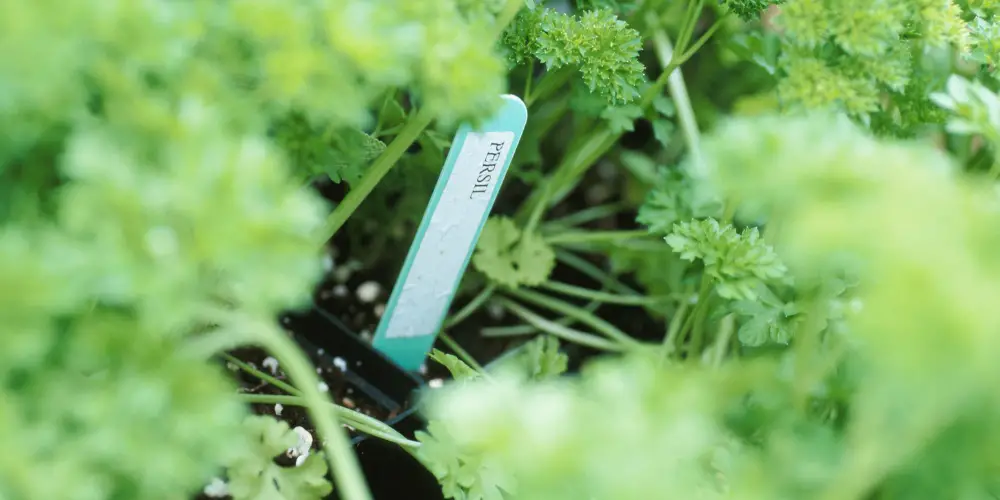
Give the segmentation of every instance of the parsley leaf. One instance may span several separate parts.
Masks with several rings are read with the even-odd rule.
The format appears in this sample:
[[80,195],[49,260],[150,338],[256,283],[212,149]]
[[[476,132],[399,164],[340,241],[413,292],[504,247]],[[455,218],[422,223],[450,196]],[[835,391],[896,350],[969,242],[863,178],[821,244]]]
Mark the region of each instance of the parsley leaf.
[[492,217],[487,222],[481,234],[473,260],[474,266],[492,281],[503,286],[515,288],[521,285],[536,286],[542,283],[547,279],[555,264],[555,254],[548,244],[537,234],[523,234],[510,218],[503,217]]
[[643,43],[640,33],[621,20],[609,9],[588,10],[579,16],[561,13],[551,8],[534,9],[523,9],[502,37],[503,44],[508,48],[511,61],[517,65],[533,59],[541,60],[551,72],[562,68],[574,68],[578,70],[590,91],[604,97],[609,105],[628,104],[639,96],[638,87],[644,80],[644,65],[637,59]]
[[757,286],[768,280],[772,280],[785,276],[786,268],[772,248],[761,240],[757,228],[750,228],[738,233],[732,225],[721,226],[714,218],[677,223],[672,233],[664,238],[672,249],[687,261],[702,260],[705,265],[705,272],[715,280],[717,293],[723,298],[732,299],[758,300]]
[[482,457],[462,450],[441,421],[431,420],[426,431],[417,431],[414,437],[423,444],[417,452],[417,457],[434,475],[441,485],[444,496],[449,499],[460,500],[505,500],[504,493],[516,493],[516,482],[501,469],[490,463]]
[[445,353],[435,348],[430,352],[429,357],[447,368],[455,380],[472,380],[482,377],[478,371],[471,367],[459,358],[453,355]]
[[555,337],[547,335],[537,337],[524,346],[516,358],[523,364],[530,378],[534,380],[542,380],[559,376],[568,369],[568,356],[560,350],[559,340]]
[[287,423],[270,417],[253,415],[245,419],[244,426],[253,439],[255,446],[254,451],[239,458],[231,463],[228,468],[229,490],[235,500],[321,500],[332,492],[332,486],[325,478],[327,471],[327,465],[321,453],[310,454],[302,464],[296,467],[282,467],[274,462],[274,457],[297,445],[298,437],[289,427]]

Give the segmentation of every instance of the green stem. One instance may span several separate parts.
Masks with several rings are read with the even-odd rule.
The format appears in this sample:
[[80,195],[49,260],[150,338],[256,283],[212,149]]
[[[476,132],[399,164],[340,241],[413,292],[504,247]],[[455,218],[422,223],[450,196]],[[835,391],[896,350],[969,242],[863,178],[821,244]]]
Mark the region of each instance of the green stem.
[[569,243],[600,243],[613,242],[637,238],[649,237],[649,232],[645,230],[632,230],[628,231],[568,231],[546,237],[545,242],[555,245]]
[[548,71],[544,73],[530,96],[526,96],[525,103],[529,107],[540,100],[548,97],[569,81],[572,76],[573,72],[572,68],[566,67]]
[[612,352],[621,352],[626,350],[624,346],[604,339],[598,336],[576,330],[547,319],[508,299],[500,298],[501,304],[523,320],[542,331],[567,341],[597,349]]
[[622,283],[614,277],[586,260],[572,253],[560,250],[556,250],[556,257],[558,261],[566,265],[599,282],[604,287],[622,294],[641,296],[639,292]]
[[685,18],[683,22],[681,30],[678,35],[678,47],[686,47],[693,33],[702,12],[704,0],[695,0],[688,4],[688,8],[685,12]]
[[625,203],[612,203],[609,204],[592,207],[555,219],[551,219],[544,224],[542,229],[544,233],[549,228],[556,230],[561,230],[567,227],[573,227],[581,225],[594,220],[614,215],[628,208]]
[[[421,443],[407,439],[397,431],[383,422],[362,413],[334,404],[332,409],[341,419],[357,430],[369,435],[406,447],[419,448]],[[241,394],[239,398],[248,403],[259,404],[280,404],[284,406],[293,406],[308,407],[304,397],[287,395],[252,394]]]
[[486,374],[485,369],[463,348],[446,332],[443,331],[439,333],[439,339],[463,361],[472,368],[484,375]]
[[553,281],[548,281],[539,286],[549,290],[571,296],[605,303],[621,305],[650,306],[661,304],[670,299],[667,297],[655,297],[624,295],[617,294],[599,291],[559,282]]
[[291,379],[302,388],[305,405],[317,430],[323,438],[322,442],[335,484],[341,496],[346,500],[371,500],[371,494],[366,485],[363,473],[344,430],[338,423],[337,415],[329,410],[333,403],[329,398],[329,394],[320,392],[319,387],[319,379],[307,356],[299,349],[296,343],[282,332],[263,329],[259,339],[263,346],[278,359]]
[[377,137],[380,135],[383,124],[384,116],[387,106],[391,99],[395,99],[396,94],[396,90],[394,89],[388,92],[381,106],[377,117],[377,121],[373,131],[371,135],[373,137]]
[[661,363],[667,359],[671,353],[676,352],[676,339],[681,330],[686,318],[686,314],[689,304],[687,301],[682,301],[670,322],[661,347]]
[[691,58],[715,33],[719,29],[723,26],[726,16],[724,15],[719,17],[705,33],[680,56],[676,59],[678,64],[682,64]]
[[716,340],[713,364],[717,369],[721,365],[726,353],[727,347],[735,331],[735,320],[732,314],[729,314],[721,321],[719,334]]
[[245,344],[248,339],[239,332],[234,331],[227,328],[219,328],[201,334],[186,341],[182,348],[184,353],[199,359],[206,359],[210,358],[218,353],[239,347]]
[[704,335],[704,322],[707,316],[709,309],[710,295],[713,288],[711,278],[703,274],[702,279],[701,286],[695,311],[693,312],[692,333],[688,352],[690,356],[700,356]]
[[642,346],[641,342],[631,337],[610,323],[572,304],[532,291],[517,289],[508,291],[508,293],[517,298],[575,319],[581,323],[592,328],[623,346],[634,348]]
[[321,246],[332,238],[381,180],[392,168],[433,119],[433,114],[430,109],[425,107],[409,118],[402,130],[395,137],[369,168],[359,182],[353,186],[343,200],[328,217],[326,222],[317,237],[317,244]]
[[485,304],[493,295],[496,289],[495,285],[490,284],[454,315],[448,318],[443,325],[444,329],[450,329],[466,319]]
[[220,355],[229,362],[232,363],[245,372],[267,383],[292,395],[298,396],[302,395],[301,391],[289,384],[258,369],[227,353]]
[[387,129],[381,131],[377,134],[373,133],[372,136],[378,138],[397,134],[405,126],[405,122],[404,124],[395,125]]
[[507,1],[503,10],[497,17],[491,33],[488,35],[490,40],[497,41],[525,4],[524,0],[507,0]]
[[[664,29],[657,27],[654,31],[653,36],[654,48],[660,64],[666,67],[676,68],[668,74],[667,83],[677,108],[678,117],[695,170],[699,173],[703,171],[703,165],[700,147],[700,136],[697,123],[679,64],[675,57],[675,52]],[[679,50],[684,45],[679,42],[678,46]],[[710,31],[709,35],[715,31]]]
[[524,102],[531,102],[531,96],[532,84],[534,79],[535,65],[535,58],[530,58],[527,70],[527,74],[524,91],[523,90]]

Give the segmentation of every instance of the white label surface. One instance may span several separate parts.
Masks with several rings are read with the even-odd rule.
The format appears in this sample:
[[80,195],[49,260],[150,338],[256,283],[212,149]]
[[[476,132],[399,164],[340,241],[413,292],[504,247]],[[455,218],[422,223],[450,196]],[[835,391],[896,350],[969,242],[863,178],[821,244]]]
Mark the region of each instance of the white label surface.
[[416,337],[436,334],[441,320],[450,304],[468,255],[476,241],[483,220],[499,184],[497,176],[501,174],[514,139],[513,132],[493,132],[479,133],[469,132],[430,219],[404,282],[384,333],[386,338]]

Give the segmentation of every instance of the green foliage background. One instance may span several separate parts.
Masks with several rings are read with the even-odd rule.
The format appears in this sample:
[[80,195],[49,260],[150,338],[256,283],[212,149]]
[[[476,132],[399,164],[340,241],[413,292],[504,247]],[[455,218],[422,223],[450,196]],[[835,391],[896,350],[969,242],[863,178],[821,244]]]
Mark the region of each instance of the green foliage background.
[[[600,499],[699,498],[793,499],[997,498],[1000,469],[996,357],[998,352],[1000,119],[997,77],[997,4],[988,0],[580,1],[557,8],[540,1],[373,0],[32,1],[4,4],[0,20],[0,365],[0,499],[187,499],[229,465],[237,497],[318,498],[330,491],[318,453],[304,468],[278,472],[267,458],[292,444],[294,434],[272,421],[249,418],[232,381],[209,357],[226,347],[255,342],[281,347],[277,313],[306,304],[322,270],[321,249],[329,219],[354,215],[375,229],[371,254],[404,240],[438,171],[455,125],[487,116],[507,90],[523,95],[533,116],[511,174],[531,192],[503,217],[490,220],[474,259],[473,292],[498,295],[502,307],[536,330],[613,353],[570,377],[558,377],[569,365],[552,337],[539,337],[517,358],[520,368],[486,372],[453,356],[435,355],[461,380],[428,401],[432,423],[410,450],[439,480],[449,498]],[[599,162],[609,162],[627,180],[619,195],[646,230],[597,235],[557,225],[546,217]],[[633,305],[668,324],[661,342],[639,340],[593,313],[546,294],[554,290]],[[555,264],[580,247],[608,261],[613,288],[580,291],[551,281]],[[328,207],[307,185],[319,175],[372,198],[357,211]],[[365,498],[358,474],[322,428],[334,478],[350,498]],[[639,148],[622,146],[644,121],[653,132]],[[264,473],[292,486],[276,493]],[[400,164],[384,181],[371,172]],[[630,274],[640,291],[617,282]]]

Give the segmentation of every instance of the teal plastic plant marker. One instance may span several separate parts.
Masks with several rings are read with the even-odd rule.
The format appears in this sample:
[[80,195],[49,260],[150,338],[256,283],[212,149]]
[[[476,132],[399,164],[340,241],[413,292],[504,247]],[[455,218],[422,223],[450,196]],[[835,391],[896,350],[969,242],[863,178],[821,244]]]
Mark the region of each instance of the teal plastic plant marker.
[[489,215],[526,124],[527,108],[517,96],[504,94],[502,107],[497,114],[476,128],[464,125],[457,131],[443,169],[373,340],[374,347],[388,356],[403,368],[412,371],[418,370],[431,348],[442,325],[484,225]]

